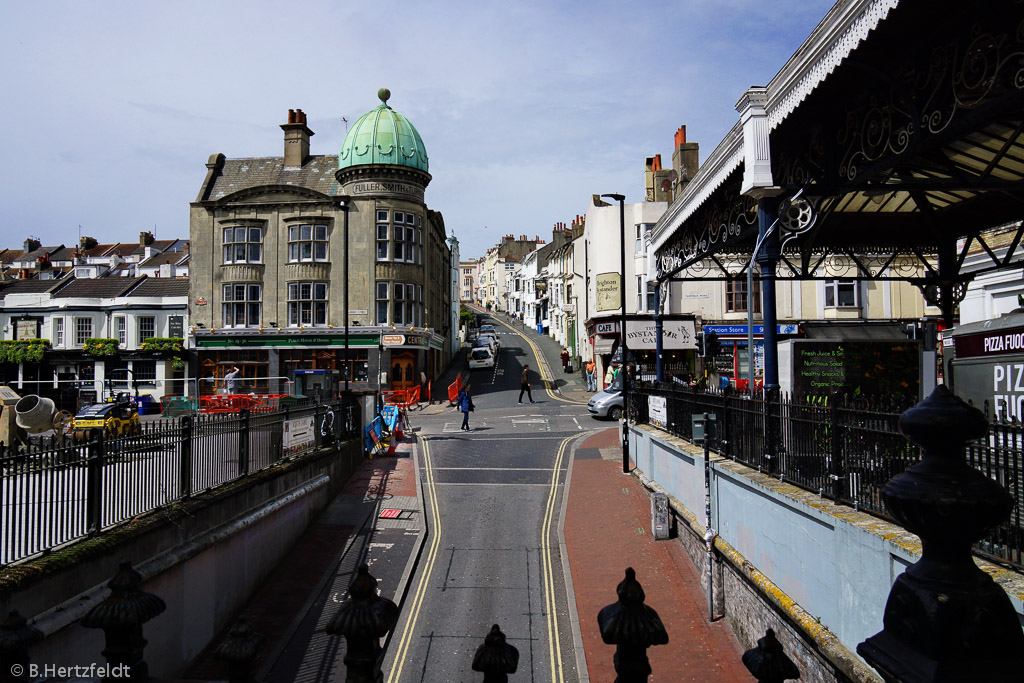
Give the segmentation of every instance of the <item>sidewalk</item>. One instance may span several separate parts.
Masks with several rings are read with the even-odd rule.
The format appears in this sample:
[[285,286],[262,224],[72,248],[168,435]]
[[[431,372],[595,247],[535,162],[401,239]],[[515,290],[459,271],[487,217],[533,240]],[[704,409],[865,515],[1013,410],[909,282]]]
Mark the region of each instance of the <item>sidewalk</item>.
[[613,427],[586,438],[575,451],[563,529],[587,667],[591,683],[615,681],[613,661],[615,646],[602,643],[596,618],[601,608],[617,600],[616,587],[631,566],[646,594],[646,604],[657,611],[669,635],[669,644],[647,649],[653,673],[650,681],[686,681],[747,682],[753,680],[741,662],[742,648],[725,619],[707,623],[706,595],[698,573],[676,539],[655,541],[650,530],[650,496],[633,476],[622,474],[618,429]]

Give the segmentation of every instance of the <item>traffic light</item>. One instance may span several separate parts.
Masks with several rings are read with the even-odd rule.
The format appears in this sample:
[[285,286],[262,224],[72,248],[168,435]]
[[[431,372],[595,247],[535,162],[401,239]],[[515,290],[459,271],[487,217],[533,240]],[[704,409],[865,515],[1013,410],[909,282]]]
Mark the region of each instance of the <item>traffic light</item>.
[[705,341],[703,332],[696,332],[696,339],[697,353],[699,357],[704,357]]
[[717,355],[719,351],[720,343],[716,333],[714,332],[705,332],[703,340],[703,357],[708,358],[712,358]]

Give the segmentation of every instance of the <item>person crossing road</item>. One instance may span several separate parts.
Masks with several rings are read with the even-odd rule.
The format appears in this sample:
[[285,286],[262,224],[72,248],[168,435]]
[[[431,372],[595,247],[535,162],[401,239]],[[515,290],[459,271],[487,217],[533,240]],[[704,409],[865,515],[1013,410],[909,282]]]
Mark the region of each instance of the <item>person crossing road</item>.
[[528,397],[531,404],[535,402],[532,397],[529,378],[530,366],[525,364],[521,377],[521,389],[518,402],[522,406],[522,400],[524,391]]

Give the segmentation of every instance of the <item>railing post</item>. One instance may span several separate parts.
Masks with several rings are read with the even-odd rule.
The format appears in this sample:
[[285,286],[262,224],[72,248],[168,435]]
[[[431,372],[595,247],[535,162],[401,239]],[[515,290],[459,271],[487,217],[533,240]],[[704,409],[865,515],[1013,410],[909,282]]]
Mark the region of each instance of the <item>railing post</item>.
[[86,497],[86,525],[87,533],[92,536],[97,535],[102,527],[102,500],[103,492],[102,479],[104,460],[104,444],[102,432],[98,429],[93,431],[87,446]]
[[843,396],[838,392],[833,392],[831,396],[829,417],[830,433],[830,446],[831,452],[829,462],[829,474],[832,484],[832,495],[834,502],[842,499],[842,487],[845,476],[847,470],[842,446],[843,442],[840,431],[840,402]]
[[983,414],[952,394],[945,385],[938,386],[926,400],[902,414],[899,429],[912,442],[923,448],[922,460],[891,479],[881,493],[887,509],[900,524],[922,539],[922,558],[895,579],[883,614],[883,630],[857,646],[857,652],[887,680],[914,681],[961,680],[1018,681],[1024,668],[1024,635],[1017,615],[1004,589],[974,564],[970,545],[1009,517],[1015,500],[1002,486],[966,464],[964,454],[965,442],[986,436],[989,427]]
[[392,600],[379,596],[377,581],[368,571],[368,566],[364,564],[358,568],[357,575],[348,589],[350,599],[332,618],[325,629],[328,634],[345,636],[347,645],[344,660],[346,667],[346,683],[379,683],[383,677],[381,670],[383,651],[378,641],[398,624],[399,607]]
[[660,618],[654,609],[644,604],[645,596],[632,568],[627,568],[624,579],[617,586],[618,601],[602,608],[598,615],[598,623],[603,642],[617,646],[613,661],[618,683],[645,683],[652,672],[646,652],[648,647],[668,643],[668,635]]
[[147,642],[143,635],[143,624],[165,611],[167,605],[158,596],[139,590],[143,577],[133,569],[129,561],[125,560],[120,563],[119,570],[107,585],[111,590],[111,595],[90,610],[81,621],[82,627],[103,629],[105,637],[105,647],[102,653],[108,662],[109,668],[103,680],[109,682],[127,679],[145,681],[148,677],[148,666],[143,657],[143,651]]
[[758,639],[757,646],[746,651],[742,657],[742,662],[759,683],[783,683],[787,680],[800,678],[800,673],[794,662],[784,652],[772,629],[768,628],[764,637]]
[[239,476],[244,476],[248,474],[249,466],[249,444],[250,415],[248,409],[243,408],[240,412],[240,421],[238,451],[238,472]]
[[326,407],[320,404],[314,405],[314,430],[314,447],[317,451],[322,447],[324,439],[321,433],[323,429],[323,421],[326,416]]
[[228,635],[214,650],[214,657],[228,664],[229,683],[251,683],[255,680],[252,674],[252,666],[265,639],[261,634],[255,632],[244,618],[239,618],[237,622],[233,625]]
[[484,683],[507,683],[508,675],[516,672],[518,665],[519,654],[518,649],[506,642],[506,637],[497,624],[492,627],[483,644],[478,647],[474,656],[471,668],[475,671],[484,673]]
[[192,492],[192,454],[193,422],[192,417],[187,415],[180,418],[179,425],[179,451],[180,455],[179,470],[179,494],[181,498],[187,498]]
[[28,672],[30,659],[28,652],[31,646],[44,638],[42,632],[28,624],[26,619],[16,610],[12,610],[7,618],[0,626],[0,683],[11,683],[35,680]]
[[764,411],[765,457],[767,461],[765,472],[770,475],[775,475],[779,469],[778,457],[779,451],[778,432],[774,407],[779,397],[779,390],[775,388],[766,388],[764,399]]

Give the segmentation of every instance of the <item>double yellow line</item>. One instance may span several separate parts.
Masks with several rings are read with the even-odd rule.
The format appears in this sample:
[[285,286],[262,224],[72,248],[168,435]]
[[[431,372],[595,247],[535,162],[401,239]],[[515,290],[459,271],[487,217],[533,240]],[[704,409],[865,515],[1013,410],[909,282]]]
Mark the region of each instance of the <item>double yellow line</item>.
[[432,527],[431,539],[421,579],[410,606],[409,618],[396,651],[395,662],[387,678],[387,683],[395,683],[400,680],[403,667],[414,632],[424,597],[427,591],[440,546],[441,538],[441,519],[429,445],[427,439],[421,436],[421,442],[423,447],[426,483],[430,498],[430,515]]
[[540,541],[542,586],[548,633],[549,651],[549,660],[551,668],[551,681],[558,683],[564,681],[558,625],[557,602],[555,592],[555,574],[551,549],[555,543],[552,539],[552,528],[556,516],[555,512],[559,498],[557,494],[560,474],[568,446],[575,436],[569,436],[561,442],[553,468],[550,488],[542,528],[542,536]]
[[[564,677],[558,627],[557,601],[555,590],[555,573],[552,547],[555,543],[552,539],[554,523],[559,500],[558,489],[562,465],[565,461],[568,446],[576,436],[565,437],[560,444],[554,465],[542,526],[542,536],[540,540],[540,557],[543,594],[549,645],[549,659],[552,683],[563,683]],[[400,680],[423,602],[437,558],[441,540],[441,522],[437,492],[428,440],[422,437],[426,482],[431,501],[430,519],[433,526],[432,537],[420,581],[410,606],[409,617],[398,646],[393,664],[386,683],[396,683]]]
[[520,336],[531,348],[533,352],[538,370],[542,380],[545,382],[545,388],[548,395],[555,400],[575,405],[584,405],[587,403],[566,398],[562,396],[555,394],[551,388],[551,378],[546,376],[545,369],[546,365],[540,362],[541,352],[528,336],[510,324],[497,318],[492,318]]

